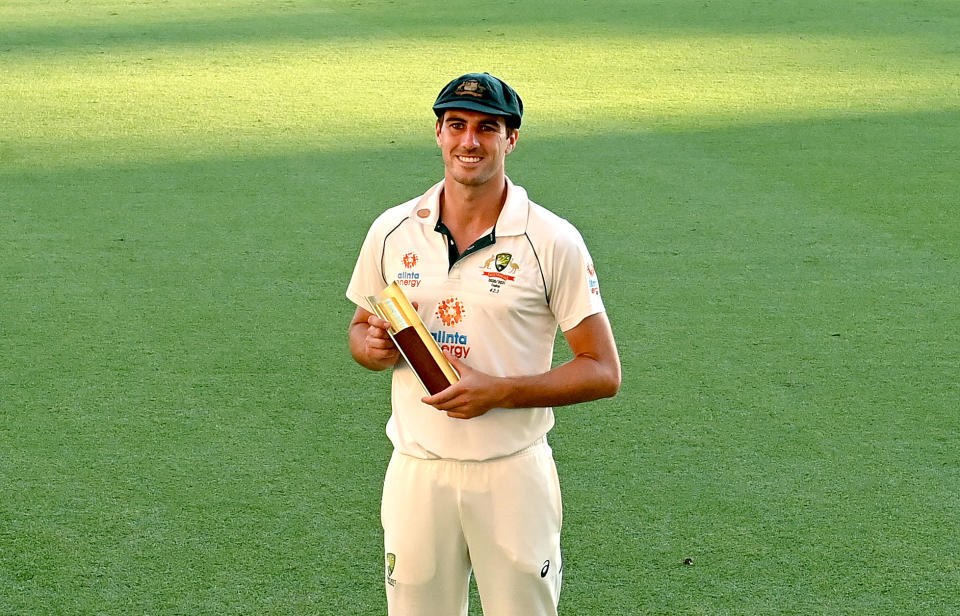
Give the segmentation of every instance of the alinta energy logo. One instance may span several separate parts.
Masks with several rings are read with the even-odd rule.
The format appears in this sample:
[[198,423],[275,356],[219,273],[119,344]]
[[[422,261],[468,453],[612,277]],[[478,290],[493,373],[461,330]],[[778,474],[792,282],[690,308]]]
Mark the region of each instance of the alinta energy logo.
[[[421,284],[420,274],[415,271],[400,271],[397,275],[396,280],[398,285],[416,288]],[[415,267],[419,260],[417,254],[413,252],[408,252],[402,256],[402,264],[406,270],[411,270]]]
[[595,270],[592,263],[588,263],[586,267],[588,276],[588,286],[591,293],[596,295],[600,295],[599,285]]
[[[432,337],[436,340],[441,350],[449,353],[459,359],[467,359],[470,349],[467,336],[456,331],[447,331],[442,329],[436,332],[431,332]],[[453,327],[460,323],[466,315],[466,307],[458,298],[447,298],[439,303],[435,314],[446,327]]]
[[461,322],[466,312],[465,307],[461,301],[456,298],[449,298],[439,302],[436,315],[446,326],[451,327]]

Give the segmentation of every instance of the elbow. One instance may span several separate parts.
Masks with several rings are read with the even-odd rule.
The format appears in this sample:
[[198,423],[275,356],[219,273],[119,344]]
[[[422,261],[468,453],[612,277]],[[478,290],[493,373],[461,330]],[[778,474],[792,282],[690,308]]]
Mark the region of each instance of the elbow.
[[619,361],[615,365],[611,366],[606,370],[603,378],[599,384],[599,398],[607,398],[615,396],[619,391],[622,381],[622,376]]
[[604,393],[603,397],[606,398],[615,396],[619,392],[621,384],[621,377],[618,370],[616,375],[612,376],[605,384]]
[[621,368],[618,358],[604,359],[589,357],[593,362],[593,367],[585,384],[584,392],[588,396],[583,401],[613,397],[619,392],[621,381]]

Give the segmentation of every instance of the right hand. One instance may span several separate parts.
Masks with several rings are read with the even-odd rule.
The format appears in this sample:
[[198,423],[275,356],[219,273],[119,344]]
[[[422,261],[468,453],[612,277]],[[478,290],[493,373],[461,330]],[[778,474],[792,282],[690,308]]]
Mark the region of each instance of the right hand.
[[366,355],[376,363],[389,365],[395,363],[400,355],[398,350],[387,332],[390,326],[389,322],[372,314],[367,319],[368,326],[364,342]]
[[[374,370],[381,370],[392,367],[400,357],[400,352],[395,346],[387,331],[390,327],[389,322],[365,310],[358,308],[351,326],[351,351],[355,359],[364,366]],[[414,309],[418,309],[418,302],[413,302]]]

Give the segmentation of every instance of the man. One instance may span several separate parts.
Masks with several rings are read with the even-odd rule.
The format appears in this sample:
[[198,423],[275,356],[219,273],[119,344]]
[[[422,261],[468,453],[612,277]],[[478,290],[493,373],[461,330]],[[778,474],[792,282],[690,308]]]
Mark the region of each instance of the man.
[[[434,105],[436,140],[444,159],[444,179],[420,197],[386,211],[371,225],[346,294],[358,307],[349,328],[350,349],[355,361],[372,370],[392,369],[392,414],[386,429],[395,449],[385,478],[381,515],[384,531],[388,611],[393,616],[454,616],[467,614],[469,576],[474,572],[485,616],[557,615],[562,566],[559,541],[562,515],[556,468],[545,436],[554,423],[553,407],[615,395],[621,382],[619,358],[588,251],[574,226],[529,200],[525,191],[505,177],[505,158],[516,147],[523,110],[521,98],[506,83],[486,73],[461,75],[442,89]],[[427,395],[386,334],[389,324],[367,311],[365,299],[395,280],[402,286],[461,379],[436,395]],[[553,342],[559,325],[575,357],[551,370]]]

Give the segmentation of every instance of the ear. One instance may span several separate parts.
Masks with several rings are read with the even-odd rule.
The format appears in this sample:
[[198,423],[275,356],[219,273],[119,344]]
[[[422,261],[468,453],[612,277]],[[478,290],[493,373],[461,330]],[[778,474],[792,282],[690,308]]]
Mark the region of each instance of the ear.
[[441,144],[440,139],[440,135],[442,127],[442,118],[438,118],[435,127],[435,134],[437,145],[440,146]]
[[508,154],[512,152],[515,148],[519,135],[519,129],[507,129],[507,140],[506,153]]

